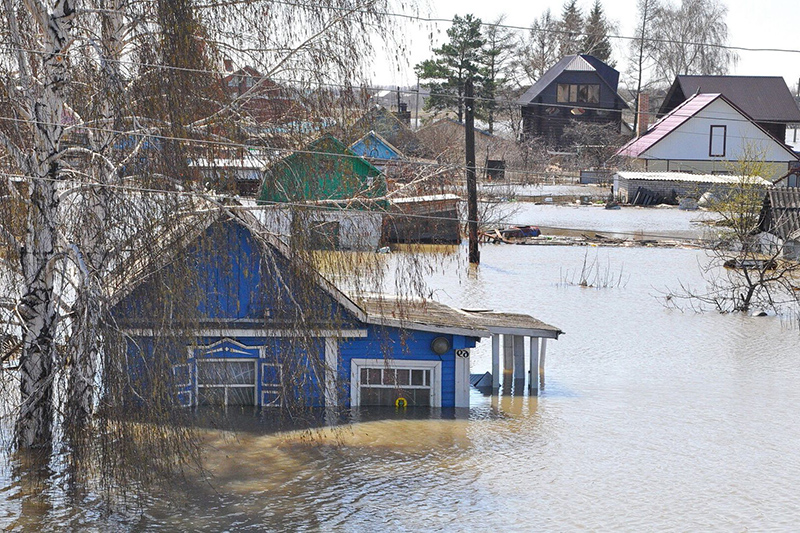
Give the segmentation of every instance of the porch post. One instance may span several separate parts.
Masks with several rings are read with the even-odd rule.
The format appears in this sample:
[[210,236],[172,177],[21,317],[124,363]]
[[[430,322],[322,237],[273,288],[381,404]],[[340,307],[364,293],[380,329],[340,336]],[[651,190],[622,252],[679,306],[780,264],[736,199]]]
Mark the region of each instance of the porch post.
[[492,386],[493,390],[498,390],[500,385],[500,363],[499,359],[500,345],[500,338],[499,334],[492,334]]
[[333,337],[325,337],[325,344],[324,402],[327,408],[338,406],[337,389],[336,385],[338,370],[338,340]]
[[530,349],[530,375],[529,388],[531,393],[538,392],[539,384],[539,337],[529,337]]
[[524,336],[517,335],[513,335],[514,372],[514,377],[515,381],[520,379],[525,380],[525,361],[524,354],[525,356]]
[[503,373],[504,381],[508,378],[512,378],[514,369],[514,336],[509,334],[503,334]]
[[539,367],[540,383],[543,387],[545,380],[545,363],[546,353],[547,339],[542,337],[541,342],[541,347],[539,359]]

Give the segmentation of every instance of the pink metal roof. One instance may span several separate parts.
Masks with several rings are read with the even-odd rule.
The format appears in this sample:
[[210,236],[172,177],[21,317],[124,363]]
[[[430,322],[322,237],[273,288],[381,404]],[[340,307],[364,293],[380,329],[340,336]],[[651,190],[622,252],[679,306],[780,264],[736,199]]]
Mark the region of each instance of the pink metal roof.
[[657,122],[643,135],[630,141],[618,151],[616,155],[638,158],[648,149],[679,127],[712,102],[722,95],[716,93],[702,94],[696,94],[685,101]]

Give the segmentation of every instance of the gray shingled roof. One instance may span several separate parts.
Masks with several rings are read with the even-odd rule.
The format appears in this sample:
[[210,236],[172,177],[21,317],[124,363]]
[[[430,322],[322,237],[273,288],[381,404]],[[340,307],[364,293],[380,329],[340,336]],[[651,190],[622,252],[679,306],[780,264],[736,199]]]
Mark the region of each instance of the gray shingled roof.
[[711,76],[679,75],[676,79],[665,102],[669,100],[669,96],[676,89],[675,85],[679,84],[681,90],[686,98],[698,92],[703,93],[721,93],[757,122],[772,121],[787,123],[800,123],[800,111],[786,84],[784,78],[777,76],[773,77],[751,76]]
[[468,314],[433,300],[428,300],[404,298],[388,295],[374,295],[356,297],[356,302],[367,314],[367,322],[376,325],[415,329],[425,331],[448,333],[479,337],[488,337],[491,333]]
[[464,310],[464,311],[493,333],[504,333],[524,335],[531,335],[534,331],[537,336],[549,338],[556,338],[564,332],[558,328],[543,322],[527,314],[487,311]]
[[458,334],[479,337],[487,337],[494,333],[544,337],[557,339],[563,332],[558,328],[545,323],[527,314],[469,310],[459,310],[432,300],[412,299],[386,295],[375,295],[356,297],[356,303],[367,313],[367,322],[376,325],[410,328],[425,331]]

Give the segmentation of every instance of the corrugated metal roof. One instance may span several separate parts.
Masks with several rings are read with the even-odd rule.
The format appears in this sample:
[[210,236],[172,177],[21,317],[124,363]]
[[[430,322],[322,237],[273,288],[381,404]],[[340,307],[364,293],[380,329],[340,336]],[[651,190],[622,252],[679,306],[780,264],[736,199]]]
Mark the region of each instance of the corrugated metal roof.
[[450,193],[445,193],[445,194],[404,197],[393,198],[392,202],[396,204],[411,203],[416,203],[445,200],[460,200],[461,198],[457,195]]
[[[708,174],[698,174],[679,172],[632,172],[622,171],[615,174],[622,178],[634,181],[674,181],[731,185],[742,183],[743,176]],[[753,176],[745,178],[749,184],[767,187],[772,186],[771,182],[760,177]]]
[[777,76],[772,77],[750,76],[705,76],[681,75],[676,78],[675,82],[679,84],[684,95],[699,93],[721,93],[756,121],[771,121],[791,123],[800,123],[800,111],[786,84],[784,78]]
[[596,71],[596,69],[580,55],[574,56],[564,69],[564,71]]
[[800,232],[800,188],[793,187],[791,188],[774,188],[767,192],[764,208],[761,213],[760,228],[764,231],[772,233],[784,240],[789,236]]
[[643,153],[682,125],[716,99],[720,98],[721,94],[697,94],[688,99],[657,122],[643,135],[630,141],[618,151],[616,155],[636,158],[640,157]]

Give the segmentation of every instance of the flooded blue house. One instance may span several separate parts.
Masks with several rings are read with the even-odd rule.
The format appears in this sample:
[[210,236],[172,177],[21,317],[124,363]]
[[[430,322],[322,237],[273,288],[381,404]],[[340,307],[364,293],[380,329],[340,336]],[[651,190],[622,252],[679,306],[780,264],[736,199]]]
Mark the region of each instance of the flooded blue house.
[[289,247],[266,232],[259,231],[250,218],[214,216],[175,237],[159,260],[141,271],[138,283],[118,298],[113,308],[113,320],[126,339],[132,391],[163,385],[181,405],[238,405],[289,407],[382,405],[448,407],[468,407],[470,349],[482,338],[507,335],[511,340],[531,336],[531,346],[541,338],[558,338],[559,330],[530,318],[507,320],[499,313],[464,312],[429,300],[402,300],[382,295],[351,299],[295,255]]

